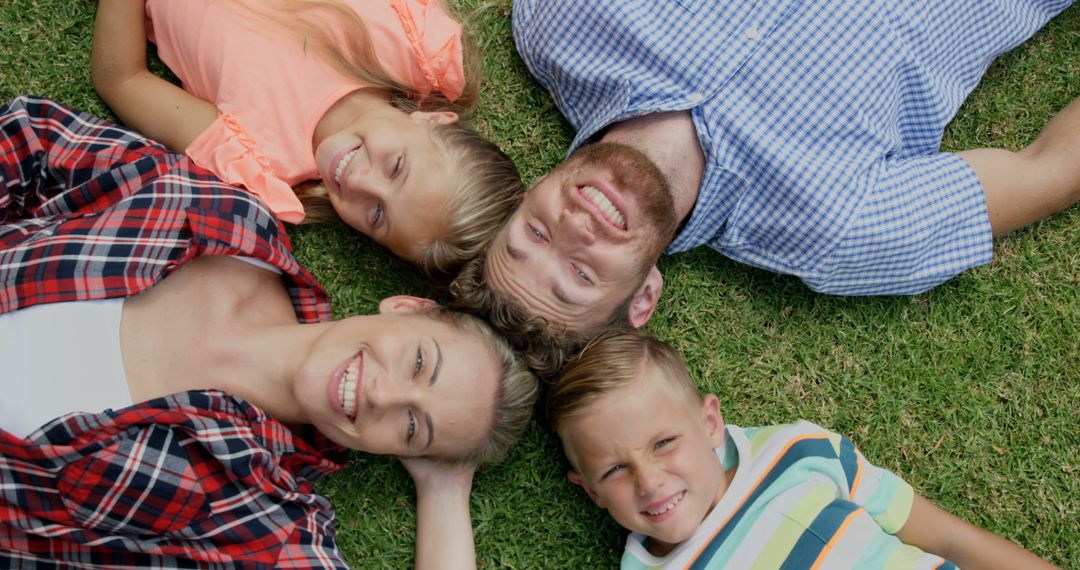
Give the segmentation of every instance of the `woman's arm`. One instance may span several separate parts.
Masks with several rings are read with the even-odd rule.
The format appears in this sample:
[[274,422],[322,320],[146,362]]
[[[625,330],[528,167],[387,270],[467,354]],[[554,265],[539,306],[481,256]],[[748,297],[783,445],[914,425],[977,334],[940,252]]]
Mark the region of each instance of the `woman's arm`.
[[181,88],[149,72],[146,61],[145,0],[100,0],[95,25],[92,53],[92,74],[94,86],[98,93],[126,125],[181,152],[217,118],[217,110],[212,104],[186,92]]
[[1010,570],[1018,568],[1031,569],[1052,569],[1056,567],[1012,542],[960,519],[944,510],[916,493],[908,520],[896,535],[902,542],[947,559],[963,569],[993,569]]
[[476,558],[471,519],[469,499],[475,466],[467,464],[450,464],[422,458],[401,459],[414,481],[417,495],[417,538],[415,567],[419,570],[437,568],[472,569],[476,567]]

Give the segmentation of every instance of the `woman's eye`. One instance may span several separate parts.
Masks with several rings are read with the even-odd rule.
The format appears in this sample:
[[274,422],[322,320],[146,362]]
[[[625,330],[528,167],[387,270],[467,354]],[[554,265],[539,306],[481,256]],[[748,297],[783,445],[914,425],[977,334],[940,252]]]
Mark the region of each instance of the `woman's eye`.
[[407,442],[411,442],[416,433],[416,421],[415,416],[410,410],[408,413]]
[[374,228],[378,227],[383,218],[383,209],[381,205],[377,204],[372,214],[371,226]]
[[545,240],[545,235],[538,229],[532,225],[528,225],[528,228],[531,234],[535,239],[543,241]]
[[579,268],[575,267],[575,270],[579,278],[580,278],[587,283],[591,285],[593,284],[593,281],[589,278],[588,274]]
[[416,355],[414,370],[414,377],[418,376],[422,371],[424,367],[424,358],[421,350],[418,348]]

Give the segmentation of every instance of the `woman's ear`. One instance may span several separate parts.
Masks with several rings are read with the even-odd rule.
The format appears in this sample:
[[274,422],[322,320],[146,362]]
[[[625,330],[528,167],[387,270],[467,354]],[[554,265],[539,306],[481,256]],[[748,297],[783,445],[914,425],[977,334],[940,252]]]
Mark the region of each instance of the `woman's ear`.
[[456,113],[448,111],[431,112],[419,111],[415,111],[410,114],[411,118],[428,123],[432,125],[448,125],[458,123],[459,117]]
[[407,314],[419,312],[435,306],[436,302],[430,299],[405,295],[400,295],[384,298],[379,304],[379,314]]

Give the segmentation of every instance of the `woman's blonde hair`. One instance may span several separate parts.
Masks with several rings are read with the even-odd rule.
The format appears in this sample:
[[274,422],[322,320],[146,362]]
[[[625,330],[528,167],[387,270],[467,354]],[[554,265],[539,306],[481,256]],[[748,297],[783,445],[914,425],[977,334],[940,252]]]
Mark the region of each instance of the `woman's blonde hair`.
[[500,365],[500,375],[494,401],[493,420],[485,438],[475,443],[471,450],[460,457],[442,458],[449,460],[480,464],[500,461],[524,431],[532,415],[539,392],[539,383],[535,375],[529,370],[524,361],[501,336],[495,333],[487,323],[474,316],[450,310],[442,306],[436,305],[421,313],[430,318],[443,322],[466,334],[470,333],[479,335],[493,350]]
[[[511,206],[524,189],[518,170],[511,159],[494,144],[469,127],[456,123],[434,126],[435,139],[446,153],[455,174],[451,192],[443,213],[448,220],[445,236],[440,241],[419,244],[414,262],[430,276],[451,276],[467,261],[483,250],[512,212]],[[354,78],[368,86],[387,92],[393,105],[408,114],[414,111],[450,111],[465,115],[474,107],[479,93],[482,59],[474,44],[463,33],[462,46],[465,85],[461,96],[452,101],[439,92],[423,94],[402,83],[378,62],[366,24],[356,12],[339,0],[267,0],[261,3],[245,2],[249,10],[268,18],[282,28],[303,39],[305,49],[315,50],[347,77]],[[322,182],[307,182],[294,188],[304,207],[304,224],[341,220],[328,199]],[[454,15],[444,1],[444,10]]]

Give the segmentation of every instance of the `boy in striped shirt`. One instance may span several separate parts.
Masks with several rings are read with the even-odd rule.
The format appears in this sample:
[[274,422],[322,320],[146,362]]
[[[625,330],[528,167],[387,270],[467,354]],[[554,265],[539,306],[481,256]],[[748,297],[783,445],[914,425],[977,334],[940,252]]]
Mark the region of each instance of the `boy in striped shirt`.
[[614,331],[597,337],[558,376],[547,395],[547,412],[553,429],[558,433],[572,467],[568,477],[630,532],[622,560],[622,569],[666,567],[691,568],[957,568],[1050,568],[1054,567],[1011,542],[956,518],[921,496],[895,474],[868,463],[848,439],[807,422],[746,429],[724,424],[716,395],[700,396],[677,352],[667,344],[635,331]]

